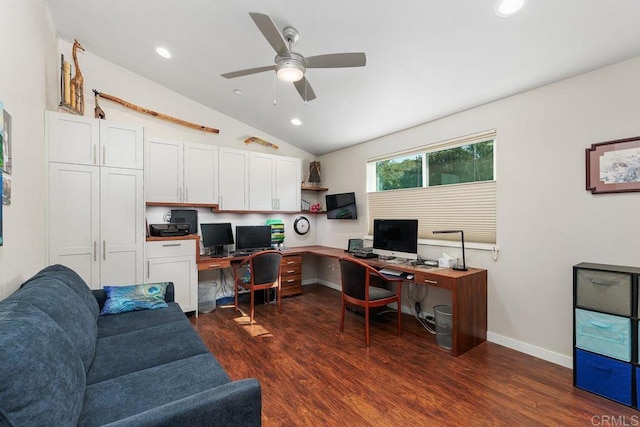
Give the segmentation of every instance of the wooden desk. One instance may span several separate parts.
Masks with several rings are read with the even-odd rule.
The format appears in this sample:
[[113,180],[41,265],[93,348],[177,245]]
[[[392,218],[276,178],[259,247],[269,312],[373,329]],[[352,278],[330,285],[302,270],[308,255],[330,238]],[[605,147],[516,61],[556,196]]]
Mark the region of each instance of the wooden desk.
[[[482,269],[469,268],[468,271],[457,271],[446,268],[428,268],[403,264],[390,264],[375,258],[362,260],[376,267],[384,267],[409,273],[414,275],[413,283],[442,288],[450,290],[452,294],[452,355],[457,357],[485,341],[487,333],[487,271]],[[283,251],[283,257],[308,254],[339,259],[350,255],[342,249],[319,246],[292,247],[289,251]],[[243,257],[214,258],[202,256],[198,261],[198,270],[204,270],[230,267],[232,262],[241,261]]]

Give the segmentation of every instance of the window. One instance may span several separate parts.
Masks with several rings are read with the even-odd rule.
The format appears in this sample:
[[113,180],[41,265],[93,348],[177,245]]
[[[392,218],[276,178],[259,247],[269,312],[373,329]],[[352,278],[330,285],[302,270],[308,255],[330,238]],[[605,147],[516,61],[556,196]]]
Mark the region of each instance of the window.
[[[495,171],[495,130],[477,134],[369,161],[367,170],[369,223],[369,232],[371,233],[374,218],[419,219],[419,237],[425,239],[435,239],[431,231],[441,229],[462,229],[465,233],[465,240],[483,243],[496,243],[496,194]],[[437,235],[438,240],[459,238],[454,235]]]

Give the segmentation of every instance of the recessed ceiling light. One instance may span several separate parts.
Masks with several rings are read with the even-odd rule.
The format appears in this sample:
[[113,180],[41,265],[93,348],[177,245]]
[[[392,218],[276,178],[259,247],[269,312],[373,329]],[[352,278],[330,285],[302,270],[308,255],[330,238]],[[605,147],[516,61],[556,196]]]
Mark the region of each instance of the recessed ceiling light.
[[498,0],[495,5],[494,12],[497,16],[502,17],[508,17],[512,16],[520,11],[526,6],[527,0]]
[[238,89],[234,89],[233,92],[234,93],[239,96],[240,96],[244,93],[242,91]]
[[300,126],[302,124],[301,120],[297,118],[293,118],[292,120],[291,118],[291,123],[296,126]]
[[170,52],[167,48],[160,46],[155,48],[155,50],[158,55],[166,59],[170,59],[172,56]]

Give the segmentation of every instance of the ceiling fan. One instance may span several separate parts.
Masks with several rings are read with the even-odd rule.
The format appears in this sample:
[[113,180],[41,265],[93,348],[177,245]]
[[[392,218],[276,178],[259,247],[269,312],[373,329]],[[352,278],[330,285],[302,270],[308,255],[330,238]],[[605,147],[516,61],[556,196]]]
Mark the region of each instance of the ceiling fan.
[[306,58],[300,54],[292,50],[292,45],[299,40],[299,32],[294,27],[285,27],[281,36],[279,31],[268,15],[250,12],[250,15],[256,25],[266,39],[277,53],[273,65],[236,71],[222,74],[222,77],[229,79],[268,71],[275,70],[279,79],[293,83],[301,97],[306,101],[314,100],[316,96],[308,81],[304,75],[307,68],[331,68],[360,67],[366,65],[366,54],[361,52],[351,53],[342,53],[319,55]]

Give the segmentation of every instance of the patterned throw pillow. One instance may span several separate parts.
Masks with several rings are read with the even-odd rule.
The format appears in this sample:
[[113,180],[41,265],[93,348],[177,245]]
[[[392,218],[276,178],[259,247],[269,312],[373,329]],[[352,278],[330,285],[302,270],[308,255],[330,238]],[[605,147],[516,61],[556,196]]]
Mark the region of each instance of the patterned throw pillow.
[[107,297],[103,308],[100,315],[114,314],[140,310],[162,308],[168,306],[164,299],[168,282],[156,283],[126,286],[104,286]]

